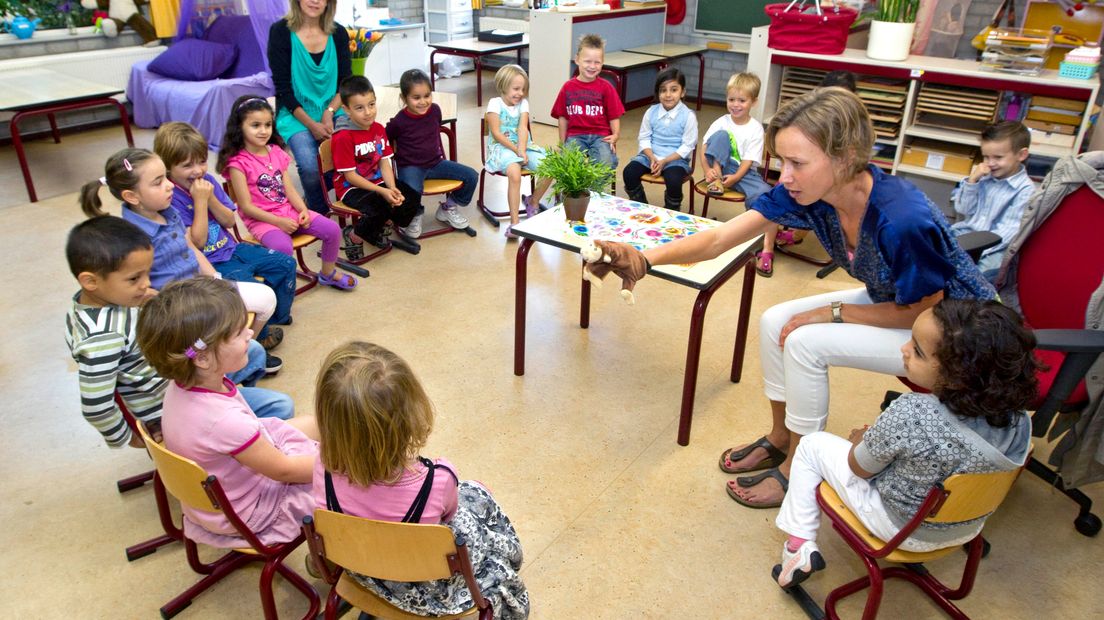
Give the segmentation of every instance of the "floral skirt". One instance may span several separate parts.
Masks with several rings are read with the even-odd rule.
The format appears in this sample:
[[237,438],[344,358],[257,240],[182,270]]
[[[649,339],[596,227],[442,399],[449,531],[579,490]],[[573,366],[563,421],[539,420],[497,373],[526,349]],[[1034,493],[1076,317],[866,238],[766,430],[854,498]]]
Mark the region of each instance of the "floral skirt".
[[[504,620],[525,619],[529,613],[529,600],[527,591],[518,573],[522,565],[523,555],[519,538],[509,519],[488,491],[479,483],[472,481],[461,481],[458,488],[458,507],[452,520],[448,525],[457,537],[464,537],[476,580],[484,597],[493,605],[494,618]],[[408,583],[374,579],[351,573],[354,578],[368,589],[391,604],[409,613],[420,615],[440,616],[459,613],[473,606],[472,597],[462,576],[458,574],[447,580]]]

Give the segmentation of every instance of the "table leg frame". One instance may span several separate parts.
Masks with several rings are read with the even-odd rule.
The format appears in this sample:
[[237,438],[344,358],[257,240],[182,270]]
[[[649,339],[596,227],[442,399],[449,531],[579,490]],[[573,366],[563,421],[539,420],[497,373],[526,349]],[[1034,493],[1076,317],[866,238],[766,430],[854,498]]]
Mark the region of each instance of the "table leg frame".
[[741,380],[744,357],[748,333],[753,292],[757,275],[754,266],[754,261],[749,261],[744,268],[744,275],[741,296],[741,302],[738,317],[738,323],[737,334],[735,342],[730,377],[730,382],[737,383]]
[[527,266],[527,258],[534,241],[522,238],[519,244],[516,260],[515,289],[515,330],[514,353],[514,376],[523,376],[525,371],[524,367],[525,361],[525,334],[526,312]]

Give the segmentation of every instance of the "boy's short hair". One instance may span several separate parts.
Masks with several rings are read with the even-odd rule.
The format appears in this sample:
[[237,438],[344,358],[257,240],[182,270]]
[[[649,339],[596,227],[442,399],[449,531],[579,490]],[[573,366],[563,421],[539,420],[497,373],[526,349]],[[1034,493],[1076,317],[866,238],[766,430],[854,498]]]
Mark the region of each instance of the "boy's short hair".
[[135,225],[119,217],[105,215],[91,218],[75,226],[69,233],[66,245],[66,255],[71,273],[76,276],[85,271],[103,277],[118,270],[127,257],[135,251],[153,249],[150,237]]
[[852,92],[856,92],[857,87],[855,74],[850,71],[844,70],[833,70],[826,74],[818,85],[818,87],[827,87],[836,86],[844,88]]
[[1021,122],[1017,121],[1006,120],[989,125],[982,131],[980,138],[982,142],[993,142],[1005,140],[1009,140],[1014,153],[1018,153],[1022,149],[1028,149],[1030,146],[1031,138],[1030,131]]
[[743,94],[752,99],[758,99],[761,86],[761,82],[756,74],[748,72],[733,74],[726,85],[726,94],[730,91],[735,90]]
[[577,55],[585,49],[595,49],[604,52],[605,43],[603,38],[596,34],[586,34],[580,37],[580,38],[577,50]]
[[156,132],[153,145],[153,150],[162,160],[169,171],[175,166],[193,161],[206,162],[208,155],[208,145],[202,134],[188,123],[176,121],[163,124]]
[[343,105],[348,105],[348,99],[353,96],[361,96],[369,94],[374,94],[374,89],[371,83],[366,77],[358,75],[351,75],[342,80],[339,87],[339,94]]

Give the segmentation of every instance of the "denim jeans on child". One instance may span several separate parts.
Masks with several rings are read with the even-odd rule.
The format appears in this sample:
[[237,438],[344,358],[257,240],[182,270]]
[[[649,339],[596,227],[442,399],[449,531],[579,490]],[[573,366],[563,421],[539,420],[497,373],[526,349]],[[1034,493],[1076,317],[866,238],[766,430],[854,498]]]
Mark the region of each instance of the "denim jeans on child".
[[259,417],[272,417],[287,420],[294,416],[294,404],[290,397],[282,393],[253,386],[258,379],[265,375],[265,364],[267,355],[263,347],[255,340],[250,340],[248,347],[248,360],[246,366],[239,370],[228,375],[229,379],[236,384],[242,384],[241,394],[255,414]]
[[[707,164],[711,166],[716,162],[721,162],[722,175],[735,174],[740,164],[732,156],[732,147],[730,141],[730,134],[726,131],[716,131],[705,144],[705,155]],[[755,167],[748,169],[742,178],[731,188],[745,195],[745,205],[751,206],[758,197],[772,189],[765,181]]]
[[569,136],[565,141],[565,144],[576,144],[589,156],[592,161],[600,161],[615,169],[618,167],[618,159],[616,154],[609,143],[603,140],[604,136],[600,136],[593,134]]
[[426,168],[422,168],[415,166],[403,166],[398,169],[397,178],[421,195],[424,189],[425,178],[457,180],[463,182],[463,186],[448,195],[457,206],[467,206],[472,200],[478,181],[478,173],[471,168],[448,159],[444,159],[433,166]]
[[[296,263],[293,257],[258,245],[241,243],[237,245],[232,256],[228,260],[212,265],[227,280],[246,282],[254,282],[254,276],[258,276],[274,291],[276,299],[276,308],[268,324],[285,325],[290,320],[292,304],[295,296],[296,272]],[[264,338],[259,333],[257,338]]]

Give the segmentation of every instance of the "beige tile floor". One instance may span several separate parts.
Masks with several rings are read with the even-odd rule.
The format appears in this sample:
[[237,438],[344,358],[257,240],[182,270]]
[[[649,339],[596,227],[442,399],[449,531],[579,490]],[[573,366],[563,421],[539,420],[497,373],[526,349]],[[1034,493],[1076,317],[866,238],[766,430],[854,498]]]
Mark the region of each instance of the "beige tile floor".
[[[316,289],[295,301],[295,322],[279,352],[287,368],[266,386],[291,393],[303,414],[311,413],[313,376],[327,350],[350,337],[376,341],[400,353],[415,367],[439,411],[427,454],[451,458],[463,476],[488,483],[517,526],[527,554],[523,575],[530,590],[534,618],[706,618],[801,617],[796,607],[768,578],[782,539],[773,525],[774,512],[743,509],[727,498],[715,460],[724,448],[758,436],[767,428],[754,320],[743,383],[726,381],[740,291],[732,284],[714,296],[707,318],[694,426],[688,448],[674,443],[692,291],[654,279],[640,283],[636,307],[625,306],[610,287],[595,292],[590,330],[577,328],[578,259],[552,247],[537,247],[530,258],[528,374],[512,376],[512,301],[515,247],[470,208],[468,215],[480,236],[449,235],[425,241],[421,256],[393,253],[369,265],[373,275],[352,293]],[[151,618],[166,601],[195,580],[178,545],[128,564],[122,548],[155,534],[158,526],[150,488],[119,496],[113,481],[149,468],[149,458],[137,450],[110,451],[79,415],[75,373],[62,337],[63,316],[75,287],[61,256],[66,231],[81,219],[74,192],[81,182],[99,176],[105,157],[122,145],[121,131],[113,127],[30,144],[29,151],[43,201],[27,205],[12,148],[0,149],[0,240],[6,259],[0,308],[4,332],[0,349],[0,420],[8,438],[0,460],[0,616],[14,618]],[[986,529],[995,549],[982,564],[974,594],[961,605],[975,618],[1090,618],[1104,609],[1104,592],[1099,587],[1100,541],[1083,538],[1072,527],[1075,505],[1027,474]],[[884,389],[899,388],[894,378],[833,370],[830,430],[841,434],[874,418]],[[753,316],[781,300],[856,286],[842,273],[817,281],[813,267],[781,257],[773,279],[757,279]],[[181,618],[260,618],[255,569],[249,568],[198,598]],[[828,527],[821,540],[830,566],[808,585],[816,598],[859,574],[862,568]],[[461,161],[477,165],[478,110],[471,75],[439,85],[461,95]],[[886,618],[939,618],[940,611],[904,584],[890,584],[883,607]],[[619,153],[623,162],[633,154],[642,108],[626,116]],[[303,613],[303,601],[283,585],[277,595],[286,618]],[[959,570],[963,556],[956,554],[932,566],[943,575]],[[493,203],[504,205],[504,184],[497,179],[487,185]],[[554,129],[536,125],[536,138],[545,145],[554,141]],[[700,114],[703,127],[722,111],[709,107]],[[153,132],[139,130],[138,145],[150,146]],[[737,210],[717,208],[715,215],[729,218]],[[289,563],[301,570],[303,549]]]

